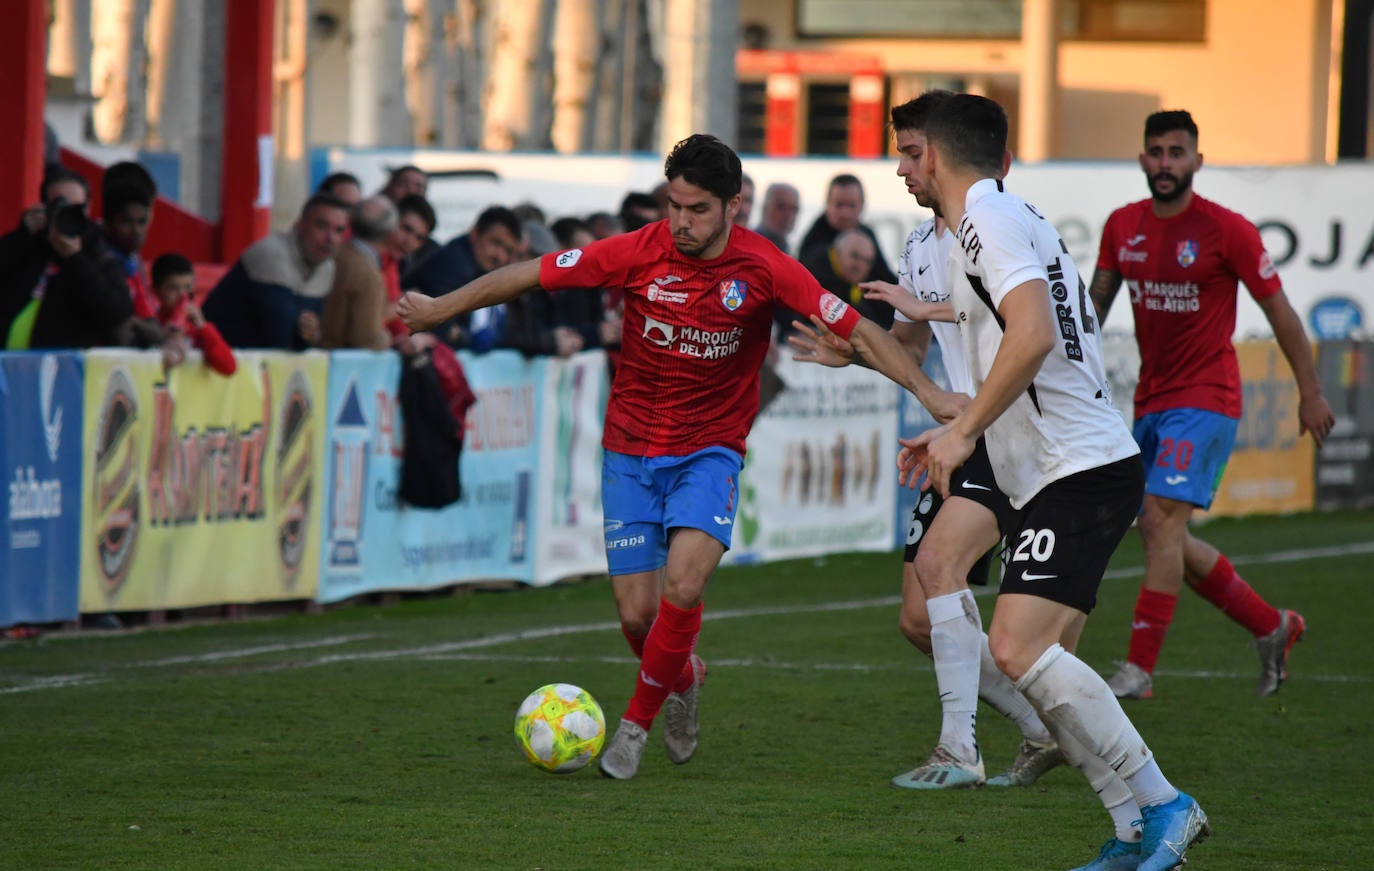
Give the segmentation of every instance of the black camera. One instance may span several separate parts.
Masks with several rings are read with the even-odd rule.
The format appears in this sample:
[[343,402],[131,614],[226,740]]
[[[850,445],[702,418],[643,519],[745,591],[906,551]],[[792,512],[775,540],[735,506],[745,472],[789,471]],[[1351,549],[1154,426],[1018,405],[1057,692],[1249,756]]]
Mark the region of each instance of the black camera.
[[53,227],[60,235],[72,237],[83,236],[88,230],[91,224],[86,214],[84,204],[75,203],[68,203],[63,197],[57,197],[49,204],[48,213],[49,225]]

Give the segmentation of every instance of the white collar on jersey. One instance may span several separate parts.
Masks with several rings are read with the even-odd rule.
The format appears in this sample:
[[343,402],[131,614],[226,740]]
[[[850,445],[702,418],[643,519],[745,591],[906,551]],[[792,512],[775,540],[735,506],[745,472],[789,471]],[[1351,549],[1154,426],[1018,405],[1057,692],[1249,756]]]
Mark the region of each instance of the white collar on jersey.
[[966,194],[965,212],[970,210],[977,201],[988,194],[1005,191],[1001,181],[993,178],[984,178],[971,185]]

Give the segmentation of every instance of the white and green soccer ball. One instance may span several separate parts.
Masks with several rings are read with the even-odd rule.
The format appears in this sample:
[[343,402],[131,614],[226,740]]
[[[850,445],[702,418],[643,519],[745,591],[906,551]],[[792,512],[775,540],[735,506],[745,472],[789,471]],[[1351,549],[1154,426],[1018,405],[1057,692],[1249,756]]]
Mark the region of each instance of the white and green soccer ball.
[[577,686],[564,683],[544,685],[526,697],[517,711],[514,728],[515,739],[530,763],[545,770],[557,773],[568,773],[582,768],[600,752],[605,739],[605,720],[600,706],[588,692]]

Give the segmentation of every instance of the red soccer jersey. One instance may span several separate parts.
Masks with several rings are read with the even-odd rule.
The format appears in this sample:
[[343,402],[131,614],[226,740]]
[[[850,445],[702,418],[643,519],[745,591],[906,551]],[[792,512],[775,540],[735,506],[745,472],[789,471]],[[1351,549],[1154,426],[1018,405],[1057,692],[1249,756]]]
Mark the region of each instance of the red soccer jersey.
[[819,314],[838,335],[848,338],[860,318],[857,312],[821,287],[798,262],[782,254],[772,242],[740,226],[732,227],[725,251],[712,261],[682,255],[673,243],[666,220],[634,232],[601,240],[583,248],[544,255],[540,269],[540,284],[549,291],[594,287],[624,289],[623,347],[606,414],[604,448],[633,456],[680,456],[718,445],[742,454],[759,402],[758,372],[769,347],[776,303],[804,315]]
[[1097,267],[1120,272],[1130,292],[1141,362],[1139,382],[1135,394],[1135,416],[1182,407],[1203,409],[1239,419],[1242,401],[1238,363],[1232,341],[1235,325],[1239,281],[1257,302],[1282,291],[1282,286],[1255,226],[1240,215],[1194,194],[1189,207],[1179,215],[1165,220],[1155,217],[1150,200],[1137,201],[1113,212],[1104,228]]

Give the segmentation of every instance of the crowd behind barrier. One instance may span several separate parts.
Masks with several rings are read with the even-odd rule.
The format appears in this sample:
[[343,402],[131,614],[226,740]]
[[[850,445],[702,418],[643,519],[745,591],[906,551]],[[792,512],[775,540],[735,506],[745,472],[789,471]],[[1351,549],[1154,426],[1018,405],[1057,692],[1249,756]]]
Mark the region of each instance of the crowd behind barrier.
[[[332,604],[366,593],[428,589],[492,579],[540,586],[606,571],[599,494],[601,423],[609,388],[605,353],[591,350],[565,359],[499,352],[460,356],[478,401],[468,413],[460,471],[463,499],[434,512],[407,507],[395,496],[402,450],[397,386],[403,357],[389,352],[243,352],[236,374],[226,378],[197,365],[166,369],[158,352],[105,351],[0,353],[0,464],[9,478],[4,557],[0,564],[0,626],[70,622],[91,614],[173,610],[225,604],[301,600]],[[933,423],[923,409],[880,375],[855,367],[834,371],[783,359],[777,369],[787,387],[764,411],[751,434],[730,563],[751,563],[858,550],[885,551],[903,544],[912,492],[896,487],[894,457],[897,436],[918,433]],[[1370,506],[1374,476],[1374,343],[1343,341],[1319,346],[1319,370],[1337,416],[1336,431],[1314,460],[1310,439],[1297,437],[1296,397],[1273,342],[1241,343],[1240,359],[1247,402],[1234,456],[1212,515]],[[1114,399],[1123,406],[1133,385],[1114,378]],[[941,366],[935,353],[927,368],[938,378]]]

